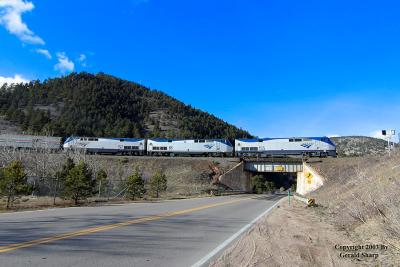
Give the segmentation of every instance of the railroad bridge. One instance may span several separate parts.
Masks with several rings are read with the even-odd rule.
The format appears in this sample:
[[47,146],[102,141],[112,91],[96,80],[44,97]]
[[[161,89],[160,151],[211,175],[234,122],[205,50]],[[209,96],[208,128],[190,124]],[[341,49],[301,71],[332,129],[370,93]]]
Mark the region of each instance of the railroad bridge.
[[243,159],[244,165],[244,170],[250,172],[256,172],[260,173],[269,172],[288,172],[292,173],[297,172],[303,172],[303,159],[299,158],[268,158],[260,159]]
[[292,179],[292,182],[296,182],[297,188],[296,192],[300,194],[306,194],[320,187],[323,183],[323,177],[310,166],[301,158],[245,158],[233,168],[219,177],[219,182],[234,190],[239,190],[247,192],[251,192],[252,190],[251,177],[257,174],[266,175],[280,179]]

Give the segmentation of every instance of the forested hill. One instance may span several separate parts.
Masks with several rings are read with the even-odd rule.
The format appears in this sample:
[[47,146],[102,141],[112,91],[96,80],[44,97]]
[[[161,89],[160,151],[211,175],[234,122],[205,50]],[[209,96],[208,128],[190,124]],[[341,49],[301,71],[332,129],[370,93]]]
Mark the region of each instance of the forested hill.
[[42,134],[50,134],[58,136],[78,135],[83,136],[147,137],[214,138],[227,138],[250,137],[249,133],[225,122],[208,113],[193,108],[159,91],[151,90],[138,84],[100,73],[95,75],[87,73],[74,73],[64,77],[51,79],[42,82],[36,81],[26,84],[12,85],[12,87],[3,85],[0,89],[0,112],[3,118],[18,126],[27,133]]

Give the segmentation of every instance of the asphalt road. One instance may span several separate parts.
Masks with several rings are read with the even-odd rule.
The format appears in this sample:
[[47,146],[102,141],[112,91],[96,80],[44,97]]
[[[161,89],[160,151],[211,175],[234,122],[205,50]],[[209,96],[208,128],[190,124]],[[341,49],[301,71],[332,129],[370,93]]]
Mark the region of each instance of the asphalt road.
[[154,203],[136,203],[94,207],[82,207],[0,214],[0,266],[41,266],[86,266],[164,266],[191,266],[199,261],[278,201],[282,196],[262,196],[241,195],[233,196],[166,201]]

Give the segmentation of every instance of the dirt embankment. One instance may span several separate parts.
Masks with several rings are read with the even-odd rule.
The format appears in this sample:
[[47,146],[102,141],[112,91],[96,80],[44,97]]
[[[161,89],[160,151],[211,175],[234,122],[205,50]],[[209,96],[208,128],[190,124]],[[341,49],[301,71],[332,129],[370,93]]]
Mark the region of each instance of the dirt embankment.
[[105,168],[111,178],[116,186],[132,173],[137,166],[142,173],[145,181],[151,178],[157,170],[162,170],[166,174],[168,186],[167,189],[167,195],[173,197],[197,195],[215,187],[212,186],[212,182],[215,177],[221,173],[225,172],[237,164],[237,160],[228,158],[196,157],[179,157],[175,158],[169,157],[132,157],[99,156],[91,159],[93,168]]
[[262,219],[246,234],[225,251],[223,255],[209,266],[400,266],[400,152],[395,152],[391,157],[385,156],[376,156],[352,158],[343,158],[318,160],[310,163],[316,170],[326,178],[324,186],[309,195],[314,198],[320,206],[309,208],[299,201],[289,207],[286,200],[270,214]]
[[232,266],[324,266],[352,266],[353,262],[338,257],[339,251],[335,249],[335,245],[340,244],[349,244],[351,242],[345,234],[337,231],[332,225],[324,221],[310,208],[306,208],[304,204],[297,201],[292,202],[289,208],[287,198],[280,203],[279,208],[275,208],[273,212],[263,218],[246,234],[237,241],[228,249],[214,262],[209,265],[213,267]]
[[[20,209],[51,206],[53,203],[51,187],[54,182],[55,173],[60,170],[65,163],[68,157],[73,158],[75,162],[84,161],[88,164],[95,175],[100,169],[106,170],[110,183],[105,187],[104,185],[101,194],[102,200],[115,198],[119,201],[123,196],[124,182],[134,171],[138,167],[145,181],[151,178],[157,170],[161,170],[167,175],[167,192],[162,194],[161,198],[182,198],[202,195],[206,195],[212,190],[218,189],[212,182],[218,175],[228,170],[237,164],[238,159],[230,158],[196,157],[177,157],[117,156],[91,155],[85,155],[77,153],[67,155],[66,153],[36,153],[33,151],[6,151],[0,150],[0,166],[4,166],[13,160],[21,160],[23,163],[30,182],[35,185],[34,198],[30,197],[23,197],[15,202],[15,208]],[[57,203],[62,206],[71,204],[68,201],[58,199]],[[0,210],[4,204],[6,199],[0,199]],[[94,196],[93,201],[98,197],[97,192]]]
[[399,266],[400,262],[400,154],[398,150],[390,156],[378,156],[351,158],[327,159],[321,162],[310,163],[327,179],[325,185],[310,195],[322,205],[320,209],[321,215],[337,228],[347,233],[355,244],[383,244],[388,247],[388,251],[378,259],[385,266]]

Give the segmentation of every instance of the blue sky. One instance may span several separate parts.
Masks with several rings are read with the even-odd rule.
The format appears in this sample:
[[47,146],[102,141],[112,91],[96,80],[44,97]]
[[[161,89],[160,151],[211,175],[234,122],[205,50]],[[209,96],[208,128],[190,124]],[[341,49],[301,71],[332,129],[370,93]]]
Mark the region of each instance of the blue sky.
[[86,1],[68,0],[46,1],[0,0],[0,81],[43,79],[67,74],[72,71],[104,72],[160,90],[188,104],[209,112],[258,136],[363,135],[373,135],[381,129],[398,127],[400,119],[400,3],[393,1],[294,1],[217,0],[189,1],[166,0]]

